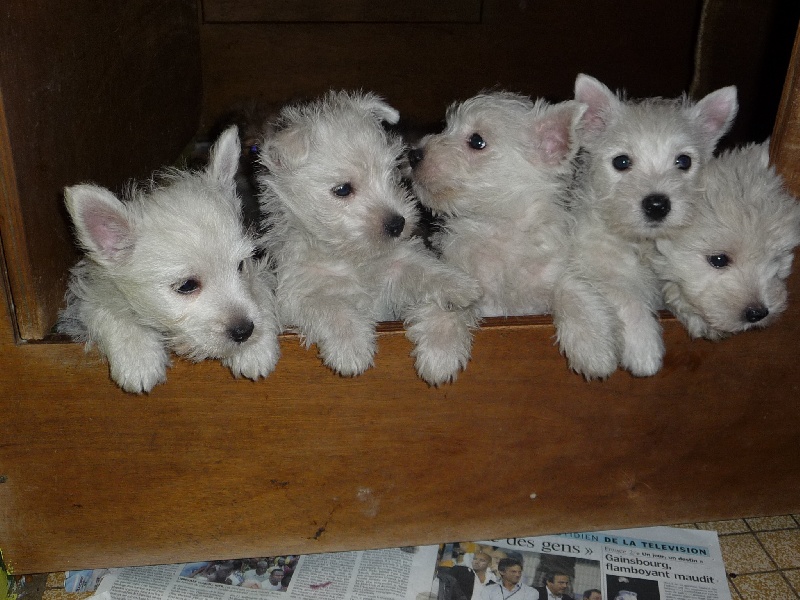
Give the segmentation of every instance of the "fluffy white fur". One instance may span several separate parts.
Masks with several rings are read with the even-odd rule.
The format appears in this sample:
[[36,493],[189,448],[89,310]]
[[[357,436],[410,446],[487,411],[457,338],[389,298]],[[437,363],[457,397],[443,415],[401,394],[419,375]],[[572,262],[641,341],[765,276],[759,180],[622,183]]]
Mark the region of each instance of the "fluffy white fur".
[[[569,324],[587,324],[600,312],[613,319],[613,310],[590,282],[579,276],[566,276],[575,218],[565,205],[567,188],[573,174],[579,123],[586,106],[573,101],[552,105],[507,92],[483,93],[448,108],[446,128],[441,134],[426,137],[409,153],[414,189],[420,201],[444,219],[443,230],[432,238],[443,259],[477,278],[484,294],[475,308],[477,316],[501,316],[552,313],[560,334],[561,346],[570,344],[577,333],[583,341],[595,334],[592,328],[575,331]],[[617,368],[616,351],[606,356],[595,356],[584,364],[572,362],[571,367],[584,374]]]
[[201,172],[170,171],[162,175],[165,182],[145,190],[133,188],[124,202],[107,189],[86,183],[65,189],[66,204],[86,257],[72,269],[66,304],[56,329],[90,345],[95,344],[109,363],[112,379],[127,392],[141,393],[164,381],[170,361],[169,350],[195,361],[211,358],[220,359],[235,375],[255,379],[269,375],[279,358],[278,334],[280,330],[274,307],[273,277],[264,265],[253,262],[254,243],[243,231],[240,201],[236,194],[234,181],[241,148],[235,126],[225,132],[212,149],[209,166]]
[[794,247],[800,244],[800,205],[784,188],[782,179],[769,164],[768,143],[750,145],[724,153],[710,163],[704,173],[704,201],[699,204],[691,223],[669,238],[656,241],[658,252],[652,255],[654,268],[662,280],[665,303],[684,325],[691,336],[716,339],[751,329],[769,326],[785,310],[787,302],[786,280],[791,270]]
[[623,100],[597,80],[580,74],[575,82],[575,99],[589,107],[584,114],[581,138],[584,152],[574,188],[573,208],[576,219],[575,241],[567,277],[584,279],[599,290],[613,311],[602,308],[585,322],[580,319],[568,319],[560,323],[558,334],[562,349],[576,370],[588,377],[606,377],[617,367],[607,358],[616,355],[619,363],[637,377],[653,375],[661,368],[664,351],[661,328],[655,313],[661,302],[659,284],[645,257],[652,247],[653,240],[669,239],[692,221],[702,194],[703,169],[711,158],[717,142],[730,126],[737,110],[736,90],[732,87],[719,89],[695,103],[684,97],[671,100],[656,98],[634,101]]
[[467,275],[440,262],[424,248],[422,240],[409,236],[418,218],[416,208],[401,185],[397,162],[404,148],[398,139],[385,133],[380,121],[396,123],[400,115],[375,94],[331,92],[314,102],[284,107],[274,134],[262,145],[261,160],[268,172],[262,178],[262,208],[268,216],[269,230],[263,241],[276,261],[278,307],[283,321],[303,336],[307,345],[316,344],[325,365],[344,376],[358,375],[372,365],[376,346],[375,324],[380,320],[404,319],[408,337],[415,343],[414,353],[418,375],[433,386],[453,380],[470,358],[474,320],[468,308],[479,296],[479,286]]
[[552,105],[507,92],[491,92],[478,95],[448,108],[446,127],[442,133],[425,137],[410,154],[414,192],[422,203],[444,219],[442,230],[434,235],[432,241],[443,260],[467,272],[481,284],[483,294],[475,308],[480,316],[501,316],[549,313],[553,307],[553,286],[563,269],[567,254],[570,216],[564,205],[564,192],[572,170],[572,160],[577,149],[576,128],[585,107],[573,101]]

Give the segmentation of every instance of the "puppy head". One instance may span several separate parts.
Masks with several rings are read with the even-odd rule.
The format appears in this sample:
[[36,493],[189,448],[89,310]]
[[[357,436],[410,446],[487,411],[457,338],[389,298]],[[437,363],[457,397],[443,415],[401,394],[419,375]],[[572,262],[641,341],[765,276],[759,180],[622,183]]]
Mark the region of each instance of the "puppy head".
[[403,150],[401,142],[383,129],[381,122],[397,123],[399,113],[373,94],[338,92],[331,91],[319,100],[306,104],[286,107],[281,114],[276,133],[264,143],[260,158],[267,171],[260,181],[266,192],[262,200],[266,212],[281,215],[292,235],[302,235],[312,240],[359,252],[380,252],[401,239],[407,238],[416,222],[416,211],[400,182],[398,160]]
[[654,239],[668,236],[689,222],[698,199],[704,165],[711,159],[716,143],[729,129],[738,108],[735,87],[726,87],[711,93],[695,104],[684,98],[669,100],[654,98],[638,101],[624,101],[600,82],[586,75],[578,75],[575,86],[575,99],[589,106],[584,116],[582,142],[590,158],[585,182],[591,191],[590,196],[609,226],[625,237]]
[[673,239],[656,241],[661,254],[659,274],[665,279],[676,284],[683,302],[688,303],[707,325],[706,337],[715,338],[771,324],[786,307],[787,295],[785,280],[790,273],[794,247],[800,244],[800,204],[785,191],[781,178],[768,163],[768,146],[764,144],[750,146],[725,153],[710,163],[705,172],[705,201],[699,205],[694,220]]
[[[234,182],[240,151],[237,132],[234,126],[225,132],[213,147],[209,164],[204,171],[194,173],[179,171],[165,172],[163,184],[154,184],[147,190],[132,188],[124,202],[102,187],[85,184],[67,188],[65,193],[68,210],[74,223],[78,240],[85,250],[87,259],[97,266],[92,272],[118,290],[127,310],[133,313],[141,324],[161,331],[174,351],[193,359],[225,358],[249,340],[261,335],[260,329],[264,317],[254,299],[252,271],[247,264],[251,260],[253,245],[243,232],[240,205]],[[83,283],[92,287],[93,281],[89,280]]]
[[541,194],[552,193],[571,168],[571,162],[577,150],[576,130],[584,107],[573,101],[550,105],[541,100],[534,103],[526,97],[506,92],[481,93],[462,103],[453,105],[448,109],[446,128],[441,134],[428,136],[408,154],[413,170],[413,183],[415,192],[423,203],[435,212],[454,215],[486,212],[496,214],[503,209],[502,202],[522,195],[529,201],[532,189]]

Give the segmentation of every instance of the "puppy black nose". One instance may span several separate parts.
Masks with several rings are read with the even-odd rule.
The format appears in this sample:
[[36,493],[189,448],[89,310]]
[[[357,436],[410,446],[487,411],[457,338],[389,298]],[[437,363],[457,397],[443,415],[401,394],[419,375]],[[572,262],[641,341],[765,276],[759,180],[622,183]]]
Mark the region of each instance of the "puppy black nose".
[[405,218],[400,215],[394,215],[386,220],[384,224],[384,229],[389,236],[394,237],[398,237],[402,232],[404,228],[405,224]]
[[642,207],[646,217],[650,221],[661,221],[667,216],[671,209],[671,204],[670,200],[666,195],[660,194],[652,194],[645,197],[642,201]]
[[747,321],[751,323],[756,323],[762,320],[769,314],[769,310],[764,306],[760,304],[747,307],[744,312],[744,316]]
[[420,148],[413,148],[408,151],[407,156],[410,165],[412,169],[416,167],[424,158],[424,151]]
[[242,320],[228,329],[228,334],[232,340],[238,343],[242,343],[248,339],[254,330],[254,323],[249,320]]

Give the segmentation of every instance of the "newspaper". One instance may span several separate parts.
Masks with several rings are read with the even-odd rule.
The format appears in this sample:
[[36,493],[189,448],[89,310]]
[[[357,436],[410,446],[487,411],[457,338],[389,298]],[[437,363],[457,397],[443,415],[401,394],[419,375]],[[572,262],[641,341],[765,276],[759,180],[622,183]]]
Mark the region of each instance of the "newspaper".
[[[441,587],[460,570],[448,566],[458,564],[469,567],[477,553],[490,555],[493,567],[488,578],[495,580],[484,585],[468,580],[462,587],[473,585],[472,593],[463,593],[466,600],[491,600],[497,599],[530,600],[548,600],[547,589],[567,600],[731,600],[717,532],[665,527],[646,528],[492,540],[446,545],[442,554],[437,572],[439,580],[427,595],[422,595],[416,600],[458,600],[458,591],[449,597],[441,593]],[[517,591],[513,585],[503,589],[503,575],[498,568],[502,559],[518,560],[522,569]],[[506,562],[507,573],[513,572],[513,564]]]
[[216,561],[160,566],[112,569],[104,576],[92,598],[107,600],[249,600],[260,598],[293,600],[413,600],[430,589],[436,565],[438,546],[421,546],[390,549]]
[[[663,527],[503,539],[379,550],[204,562],[163,566],[111,569],[102,579],[93,598],[104,600],[243,600],[259,598],[314,600],[548,600],[547,586],[564,600],[731,600],[718,539],[717,532]],[[482,579],[467,569],[474,565],[480,570],[481,560],[488,567]]]

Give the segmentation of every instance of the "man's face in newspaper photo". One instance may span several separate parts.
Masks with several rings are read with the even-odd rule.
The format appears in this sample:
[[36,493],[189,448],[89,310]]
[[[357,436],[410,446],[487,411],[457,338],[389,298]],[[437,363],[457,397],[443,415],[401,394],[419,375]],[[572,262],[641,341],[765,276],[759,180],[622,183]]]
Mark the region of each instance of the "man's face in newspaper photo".
[[567,590],[569,586],[569,578],[565,575],[555,575],[552,581],[547,581],[546,585],[553,594],[558,597],[562,596]]
[[485,571],[490,563],[490,559],[486,554],[478,553],[474,555],[472,562],[472,566],[473,570],[478,571]]
[[514,584],[518,583],[521,578],[522,572],[522,568],[518,565],[510,565],[503,571],[501,571],[501,577],[505,583]]
[[276,568],[270,573],[269,580],[274,586],[280,583],[285,573],[280,569]]

